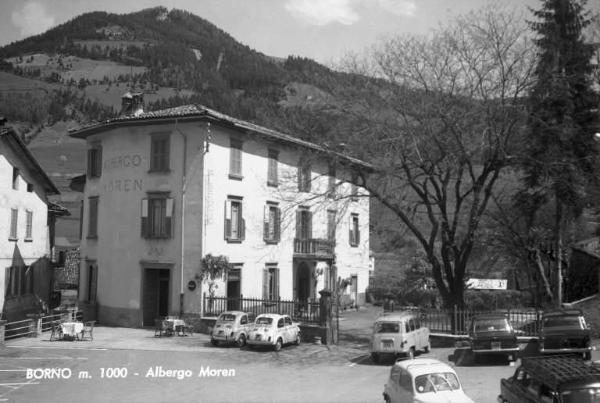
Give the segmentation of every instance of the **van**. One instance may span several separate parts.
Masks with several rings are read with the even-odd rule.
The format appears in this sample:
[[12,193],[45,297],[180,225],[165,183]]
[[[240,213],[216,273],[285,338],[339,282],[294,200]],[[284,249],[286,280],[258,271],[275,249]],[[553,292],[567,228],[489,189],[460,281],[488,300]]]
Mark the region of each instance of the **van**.
[[374,363],[378,363],[381,357],[385,355],[404,356],[413,359],[417,351],[430,352],[429,329],[421,324],[418,313],[408,312],[394,312],[392,313],[386,313],[376,319],[373,326],[370,347],[371,357]]

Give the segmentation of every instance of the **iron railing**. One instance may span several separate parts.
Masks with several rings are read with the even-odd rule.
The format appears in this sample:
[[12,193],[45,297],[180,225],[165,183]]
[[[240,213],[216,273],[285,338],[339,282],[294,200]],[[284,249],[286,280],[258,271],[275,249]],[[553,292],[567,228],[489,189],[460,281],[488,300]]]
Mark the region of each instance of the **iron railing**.
[[303,301],[283,300],[279,299],[275,300],[271,300],[256,298],[241,298],[213,297],[204,295],[203,311],[202,313],[203,317],[215,317],[226,311],[234,310],[254,313],[256,315],[264,313],[273,313],[289,315],[293,320],[308,324],[316,324],[320,322],[320,313],[319,302],[315,300]]
[[412,306],[408,307],[399,306],[392,309],[395,311],[411,311],[418,312],[423,325],[429,328],[432,333],[441,333],[457,335],[468,335],[468,327],[472,318],[480,314],[501,313],[507,317],[515,330],[522,336],[537,336],[540,329],[542,311],[535,309],[512,309],[481,311],[473,310],[462,310],[455,307],[452,309],[421,308]]
[[306,239],[294,238],[294,253],[302,255],[329,256],[333,255],[335,243],[332,240],[316,238]]
[[84,313],[74,308],[68,310],[63,312],[57,312],[42,316],[33,316],[28,319],[18,321],[8,322],[5,325],[5,339],[12,339],[20,337],[32,337],[36,336],[38,329],[42,332],[50,331],[55,324],[68,320],[74,320],[81,321]]

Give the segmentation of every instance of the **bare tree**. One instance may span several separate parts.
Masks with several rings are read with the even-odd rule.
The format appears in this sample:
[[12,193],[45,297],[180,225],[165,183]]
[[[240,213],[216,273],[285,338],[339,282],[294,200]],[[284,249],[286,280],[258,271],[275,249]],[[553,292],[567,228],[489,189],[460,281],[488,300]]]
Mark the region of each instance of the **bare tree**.
[[392,211],[400,224],[407,227],[423,249],[445,306],[464,306],[465,279],[470,256],[477,238],[481,220],[503,169],[512,163],[525,119],[522,100],[529,87],[533,66],[533,47],[526,35],[527,29],[520,16],[511,10],[491,7],[461,17],[427,36],[406,35],[386,39],[363,57],[351,56],[345,62],[346,71],[357,74],[354,87],[337,94],[345,99],[343,124],[338,125],[338,141],[343,141],[348,152],[374,165],[374,170],[366,170],[357,165],[358,184],[367,189],[374,198]]

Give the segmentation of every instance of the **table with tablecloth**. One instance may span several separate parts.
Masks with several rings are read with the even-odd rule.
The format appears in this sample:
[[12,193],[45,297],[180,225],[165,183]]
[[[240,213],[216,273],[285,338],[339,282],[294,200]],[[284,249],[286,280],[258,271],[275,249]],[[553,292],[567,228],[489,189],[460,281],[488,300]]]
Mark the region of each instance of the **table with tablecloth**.
[[170,329],[172,333],[176,333],[176,332],[180,335],[186,335],[186,332],[187,326],[184,320],[176,318],[166,318],[164,321],[166,325],[166,327]]
[[64,322],[60,324],[60,325],[63,338],[66,336],[73,339],[77,338],[79,334],[80,335],[84,328],[84,324],[81,322]]

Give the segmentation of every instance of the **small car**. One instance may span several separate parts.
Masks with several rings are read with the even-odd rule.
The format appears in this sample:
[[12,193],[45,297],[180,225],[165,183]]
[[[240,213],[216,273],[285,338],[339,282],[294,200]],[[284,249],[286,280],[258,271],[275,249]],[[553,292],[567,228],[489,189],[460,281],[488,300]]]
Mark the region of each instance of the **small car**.
[[509,361],[515,361],[520,350],[516,333],[507,317],[503,314],[487,314],[475,316],[472,320],[469,329],[469,340],[470,348],[476,361],[481,355],[501,355],[506,356]]
[[284,344],[294,343],[298,345],[301,341],[301,335],[299,325],[293,322],[290,316],[277,314],[259,314],[256,318],[248,337],[247,342],[249,347],[252,348],[255,346],[272,346],[275,351],[279,351]]
[[524,402],[539,403],[594,403],[600,401],[600,367],[595,363],[588,363],[576,356],[562,356],[555,355],[547,356],[524,357],[512,377],[500,380],[500,394],[496,400],[500,403],[520,403]]
[[253,324],[255,318],[255,314],[250,312],[232,311],[226,311],[219,316],[211,333],[211,344],[217,346],[221,343],[236,343],[240,347],[245,346],[249,331]]
[[465,394],[455,370],[447,364],[433,358],[399,359],[392,367],[388,380],[384,387],[383,398],[386,403],[450,402],[457,403],[474,403],[474,401]]
[[581,354],[585,360],[590,360],[593,347],[591,343],[591,331],[586,322],[582,311],[578,309],[562,309],[545,312],[542,316],[541,325],[539,335],[539,352],[542,354],[549,354],[556,353],[565,354],[572,353]]
[[388,313],[378,317],[374,323],[370,344],[371,357],[374,363],[378,363],[382,355],[403,355],[409,358],[413,358],[417,351],[430,352],[429,329],[421,324],[418,313],[408,312],[396,312],[394,313]]

